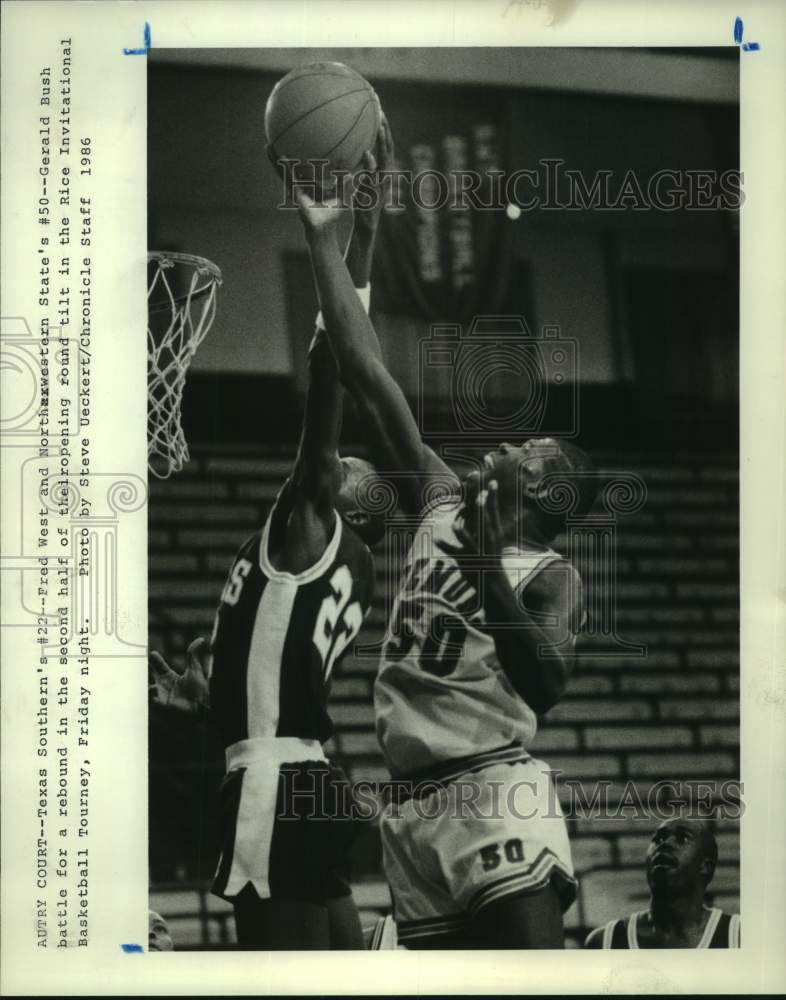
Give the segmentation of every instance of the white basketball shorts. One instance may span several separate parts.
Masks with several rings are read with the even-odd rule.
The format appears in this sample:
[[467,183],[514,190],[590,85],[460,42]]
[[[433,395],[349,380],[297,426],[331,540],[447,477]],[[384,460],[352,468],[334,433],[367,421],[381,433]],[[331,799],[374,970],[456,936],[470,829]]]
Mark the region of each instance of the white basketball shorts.
[[505,747],[456,762],[452,770],[449,764],[412,784],[413,796],[391,806],[381,820],[384,869],[392,891],[399,944],[416,947],[423,939],[462,931],[484,907],[504,897],[536,892],[553,882],[564,913],[576,898],[576,887],[565,821],[546,764],[529,756],[521,747]]

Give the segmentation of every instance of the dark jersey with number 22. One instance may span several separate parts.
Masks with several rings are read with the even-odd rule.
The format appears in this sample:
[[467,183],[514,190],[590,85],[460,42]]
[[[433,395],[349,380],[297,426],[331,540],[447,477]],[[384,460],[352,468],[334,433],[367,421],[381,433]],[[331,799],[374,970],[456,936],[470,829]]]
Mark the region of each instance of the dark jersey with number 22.
[[336,516],[332,537],[322,557],[310,568],[298,574],[275,570],[268,557],[268,540],[272,520],[245,542],[234,559],[218,608],[213,635],[213,666],[210,683],[212,709],[225,747],[244,739],[263,737],[294,737],[327,741],[333,732],[326,705],[332,667],[359,631],[372,599],[373,561],[369,548]]

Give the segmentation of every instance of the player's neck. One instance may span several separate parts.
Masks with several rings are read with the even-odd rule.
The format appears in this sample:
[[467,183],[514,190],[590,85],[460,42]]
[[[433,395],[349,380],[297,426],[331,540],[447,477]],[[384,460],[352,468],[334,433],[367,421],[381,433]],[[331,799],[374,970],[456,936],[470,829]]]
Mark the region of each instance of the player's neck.
[[650,902],[650,913],[653,926],[659,928],[681,931],[701,925],[705,917],[705,911],[703,891],[699,891],[682,896],[661,896],[652,895]]
[[524,511],[519,517],[517,521],[513,521],[504,532],[504,541],[506,545],[532,544],[547,547],[549,539],[546,538],[537,518],[531,515],[530,511]]

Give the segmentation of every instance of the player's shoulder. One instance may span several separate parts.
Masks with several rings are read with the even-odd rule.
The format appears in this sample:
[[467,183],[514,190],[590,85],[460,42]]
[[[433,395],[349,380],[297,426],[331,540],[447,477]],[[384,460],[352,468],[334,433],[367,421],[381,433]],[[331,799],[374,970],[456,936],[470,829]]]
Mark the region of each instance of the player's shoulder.
[[533,584],[542,589],[544,593],[562,594],[567,587],[574,591],[581,588],[582,583],[580,574],[576,567],[564,556],[553,551],[550,557],[543,559],[541,572],[534,577]]
[[605,927],[601,926],[594,929],[588,934],[584,941],[583,947],[586,949],[602,949]]
[[627,918],[616,918],[609,921],[605,924],[595,928],[587,936],[582,946],[586,949],[601,949],[624,948],[628,947],[627,940],[627,926],[631,917]]
[[245,538],[238,549],[235,559],[237,561],[242,558],[250,559],[256,565],[258,562],[258,557],[264,529],[259,529]]
[[418,516],[418,530],[421,540],[418,544],[423,555],[430,552],[438,558],[442,555],[437,546],[438,542],[445,541],[455,545],[460,544],[455,532],[458,519],[463,509],[463,501],[460,495],[450,494],[443,492],[424,505]]
[[336,555],[336,560],[348,563],[354,574],[370,577],[374,575],[374,557],[369,547],[354,529],[339,518],[341,536]]
[[442,522],[453,524],[463,505],[463,499],[460,491],[450,491],[446,489],[438,490],[434,497],[426,502],[422,508],[419,515],[421,524],[427,524],[431,525]]
[[575,594],[581,592],[581,577],[575,566],[563,555],[547,546],[526,544],[513,547],[508,547],[503,550],[503,565],[506,569],[512,586],[519,591],[526,587],[529,601],[535,596],[541,604],[555,600],[562,602],[562,598],[568,593]]
[[730,921],[729,926],[729,947],[736,948],[741,947],[741,918],[739,914],[729,914]]
[[358,559],[366,560],[366,558],[371,556],[370,550],[358,533],[336,513],[338,529],[341,533],[337,552],[337,557],[342,555],[351,554]]
[[739,914],[733,914],[720,910],[711,946],[722,948],[739,948],[741,937],[741,922]]

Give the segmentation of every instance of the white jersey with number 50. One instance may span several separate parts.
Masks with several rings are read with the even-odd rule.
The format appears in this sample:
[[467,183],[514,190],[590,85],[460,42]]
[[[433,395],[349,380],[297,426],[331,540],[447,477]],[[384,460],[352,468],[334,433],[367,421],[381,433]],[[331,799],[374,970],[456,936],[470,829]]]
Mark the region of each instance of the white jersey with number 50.
[[[428,510],[417,530],[404,567],[402,581],[385,638],[379,673],[375,685],[375,707],[378,739],[393,777],[407,776],[457,758],[473,755],[517,741],[527,746],[536,735],[537,716],[510,684],[499,662],[494,641],[484,629],[485,617],[476,587],[464,576],[454,559],[437,548],[438,540],[459,546],[453,527],[459,504],[451,499]],[[562,559],[553,549],[535,545],[503,549],[502,563],[512,587],[517,594],[547,565]]]

